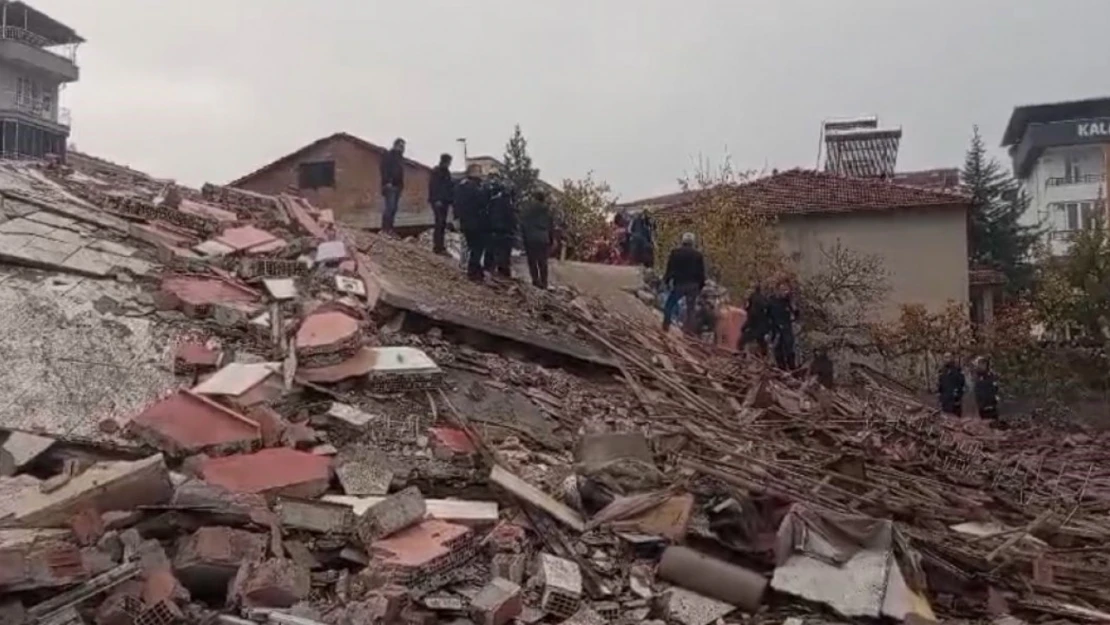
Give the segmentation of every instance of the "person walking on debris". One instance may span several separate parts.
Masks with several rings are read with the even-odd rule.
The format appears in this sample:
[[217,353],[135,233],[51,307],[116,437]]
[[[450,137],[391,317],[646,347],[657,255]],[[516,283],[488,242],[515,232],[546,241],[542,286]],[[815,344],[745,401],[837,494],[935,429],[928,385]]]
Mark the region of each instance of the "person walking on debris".
[[391,150],[381,158],[380,169],[381,192],[384,200],[384,208],[381,220],[381,233],[388,235],[394,235],[394,220],[398,210],[400,197],[404,187],[404,153],[406,145],[404,139],[398,138],[394,142]]
[[485,252],[484,268],[492,275],[496,274],[505,278],[511,278],[511,255],[517,227],[517,221],[513,191],[509,181],[498,174],[492,174],[487,182],[487,191],[489,211],[488,237]]
[[768,308],[771,335],[774,342],[774,354],[776,363],[779,368],[786,371],[790,371],[796,368],[796,360],[795,337],[793,325],[798,315],[790,290],[788,282],[783,281],[774,295],[769,299]]
[[955,357],[950,353],[944,355],[944,362],[938,377],[938,395],[940,406],[943,412],[962,417],[962,402],[966,387],[966,382],[964,374]]
[[646,211],[642,211],[633,218],[629,229],[631,242],[631,255],[633,263],[646,268],[652,267],[654,263],[654,225]]
[[695,234],[688,232],[682,235],[680,246],[671,251],[667,263],[663,282],[670,290],[664,306],[663,330],[668,331],[679,307],[680,301],[684,302],[686,312],[683,326],[686,333],[693,333],[697,298],[705,284],[706,278],[704,258],[701,252],[695,248]]
[[989,360],[985,357],[979,357],[975,363],[975,377],[974,390],[977,408],[979,417],[990,421],[997,422],[999,415],[999,386],[997,377],[991,367]]
[[479,165],[469,165],[466,171],[466,176],[456,185],[453,205],[455,214],[467,248],[467,275],[469,279],[482,282],[483,276],[482,264],[489,228],[489,200],[486,187],[482,182]]
[[551,209],[547,202],[546,194],[540,189],[533,193],[532,198],[524,203],[520,216],[522,241],[533,286],[545,290],[548,286],[548,256],[552,243],[553,230]]
[[765,357],[767,353],[767,343],[766,338],[770,330],[770,323],[769,302],[762,289],[762,284],[757,282],[747,301],[746,308],[747,315],[741,333],[741,340],[740,345],[741,349],[752,343],[756,344],[759,355]]
[[445,234],[449,212],[454,199],[454,184],[450,170],[452,156],[446,153],[441,155],[438,166],[433,169],[429,180],[428,193],[428,201],[432,208],[434,219],[433,242],[433,251],[437,254],[446,255]]

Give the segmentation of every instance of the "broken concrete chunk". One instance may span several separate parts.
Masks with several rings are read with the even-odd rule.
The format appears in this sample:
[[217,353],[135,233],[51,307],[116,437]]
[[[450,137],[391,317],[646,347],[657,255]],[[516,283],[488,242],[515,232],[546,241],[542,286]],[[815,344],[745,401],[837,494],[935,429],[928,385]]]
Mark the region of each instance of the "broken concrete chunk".
[[246,607],[266,607],[289,608],[307,597],[311,589],[311,576],[309,571],[292,560],[274,558],[260,562],[246,562],[242,564],[233,583],[232,597],[239,600]]
[[728,603],[707,597],[685,589],[676,587],[670,590],[663,596],[664,612],[668,619],[686,625],[708,625],[717,621],[735,610],[735,606]]
[[357,446],[345,448],[336,458],[336,474],[346,494],[355,496],[374,495],[385,495],[388,491],[393,478],[393,472],[389,467],[389,461],[385,455],[364,447]]
[[537,580],[542,588],[540,606],[544,611],[562,618],[569,618],[577,612],[581,605],[583,590],[581,572],[578,563],[546,553],[541,553],[537,559]]
[[200,395],[182,390],[154,404],[135,417],[128,425],[128,431],[150,445],[156,447],[170,456],[182,456],[206,452],[217,455],[251,450],[261,445],[261,430],[257,423]]
[[14,431],[9,433],[7,438],[0,448],[0,456],[7,455],[11,463],[10,467],[4,467],[4,463],[0,461],[0,475],[12,475],[46,451],[55,443],[54,439],[21,432]]
[[371,424],[378,419],[374,416],[349,405],[337,402],[332,403],[327,413],[328,418],[342,427],[358,433],[362,432]]
[[[475,527],[483,527],[495,524],[499,518],[498,506],[495,502],[445,499],[426,499],[425,503],[428,517],[434,519]],[[368,509],[384,500],[383,496],[358,497],[334,495],[325,495],[324,500],[330,502],[344,505],[352,509],[355,515],[360,515]]]
[[295,281],[290,278],[276,278],[272,279],[264,279],[263,283],[271,297],[278,301],[291,300],[297,298],[297,290]]
[[367,294],[366,286],[362,280],[358,278],[354,278],[340,275],[336,275],[335,280],[337,290],[343,293],[365,298]]
[[201,527],[195,533],[180,539],[173,562],[173,570],[181,581],[191,592],[204,595],[222,594],[235,577],[239,567],[243,562],[261,560],[266,544],[266,536],[222,526]]
[[489,477],[490,481],[505,489],[518,498],[546,512],[563,524],[578,532],[584,531],[585,525],[580,515],[569,507],[557,501],[530,484],[498,465],[493,468]]
[[281,363],[250,363],[234,362],[223,367],[192,389],[193,393],[201,395],[215,395],[238,396],[243,394],[264,381],[276,372],[280,371]]
[[477,625],[506,625],[520,614],[523,606],[520,586],[514,582],[501,578],[495,578],[477,594],[471,602],[471,615]]
[[139,575],[142,569],[137,563],[127,562],[78,586],[35,605],[28,609],[28,615],[41,621],[48,621],[71,609],[85,600],[105,592],[122,583]]
[[351,531],[354,525],[355,516],[349,506],[325,501],[279,497],[276,506],[276,512],[283,526],[287,528],[303,530],[327,534],[344,535]]
[[338,262],[346,259],[348,255],[345,244],[341,241],[327,241],[319,244],[316,251],[315,258],[315,262],[320,263]]
[[423,521],[427,511],[425,500],[417,487],[409,487],[384,499],[366,510],[356,521],[356,531],[361,542],[369,549],[376,540],[386,537]]
[[594,610],[586,607],[582,607],[573,615],[569,618],[563,621],[561,625],[606,625],[609,621]]

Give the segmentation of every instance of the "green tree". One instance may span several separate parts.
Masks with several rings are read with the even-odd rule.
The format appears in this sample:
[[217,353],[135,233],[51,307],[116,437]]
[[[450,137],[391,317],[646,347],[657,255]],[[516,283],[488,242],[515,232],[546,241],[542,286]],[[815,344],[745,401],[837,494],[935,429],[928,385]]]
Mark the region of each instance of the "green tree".
[[994,159],[989,156],[977,126],[975,126],[961,175],[962,190],[971,197],[973,205],[970,222],[969,253],[973,264],[994,268],[1002,272],[1007,277],[1007,290],[1013,293],[1027,292],[1031,287],[1033,281],[1032,250],[1040,235],[1039,228],[1022,225],[1019,221],[1029,204],[1029,198],[1021,190],[1015,179]]
[[527,142],[522,133],[520,125],[516,124],[513,135],[507,143],[504,158],[504,175],[511,181],[520,198],[533,191],[539,179],[539,170],[533,166],[532,160],[527,151]]
[[562,192],[553,197],[557,218],[563,231],[563,242],[567,259],[576,260],[588,260],[596,250],[598,244],[604,241],[610,234],[608,211],[615,204],[616,200],[609,185],[603,181],[595,180],[592,172],[588,172],[585,178],[578,180],[566,179],[563,183]]

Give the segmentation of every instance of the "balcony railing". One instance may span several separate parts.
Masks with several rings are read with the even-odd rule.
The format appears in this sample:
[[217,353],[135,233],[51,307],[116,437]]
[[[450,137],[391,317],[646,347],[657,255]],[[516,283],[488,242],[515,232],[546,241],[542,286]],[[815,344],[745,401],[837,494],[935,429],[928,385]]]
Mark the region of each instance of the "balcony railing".
[[25,98],[15,97],[11,109],[46,121],[68,127],[71,125],[71,113],[69,109],[65,107],[58,106],[56,111],[52,108],[47,106],[40,100],[32,100]]
[[72,62],[76,64],[76,45],[70,44],[59,44],[43,36],[20,27],[14,26],[7,26],[0,29],[0,39],[18,41]]
[[1051,177],[1046,180],[1046,187],[1063,186],[1083,184],[1095,184],[1104,182],[1106,178],[1105,173],[1098,173],[1094,174],[1088,174],[1077,176]]

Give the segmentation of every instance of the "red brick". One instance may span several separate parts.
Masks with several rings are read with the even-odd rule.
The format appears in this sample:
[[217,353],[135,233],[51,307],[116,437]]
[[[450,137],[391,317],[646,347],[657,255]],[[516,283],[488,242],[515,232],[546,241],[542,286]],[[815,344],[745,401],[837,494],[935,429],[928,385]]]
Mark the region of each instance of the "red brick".
[[201,465],[201,474],[205,481],[225,488],[233,492],[266,494],[308,498],[320,496],[327,490],[330,479],[330,458],[278,447],[264,450],[254,453],[207,459]]
[[474,444],[464,430],[454,428],[434,427],[428,430],[433,450],[436,455],[442,458],[449,458],[456,455],[464,455],[468,456],[474,454],[477,450]]
[[204,593],[223,592],[233,578],[242,562],[260,560],[263,556],[266,544],[266,536],[222,526],[202,527],[179,542],[173,564],[175,572],[191,591]]
[[244,286],[229,280],[204,276],[182,275],[165,278],[162,282],[161,291],[174,297],[185,306],[202,307],[220,303],[225,304],[236,303],[246,305],[257,305],[260,301],[260,294]]
[[246,250],[270,243],[278,239],[275,235],[250,225],[239,227],[226,230],[214,239],[232,248],[237,251],[242,251]]
[[259,424],[204,397],[182,390],[154,404],[135,417],[129,425],[130,430],[148,443],[171,455],[178,456],[202,452],[223,453],[238,451],[247,451],[260,446],[262,436]]
[[429,520],[372,543],[371,551],[375,565],[389,573],[398,583],[403,583],[415,577],[449,570],[472,554],[475,539],[469,528],[437,520]]
[[340,312],[328,311],[313,314],[307,317],[300,326],[296,335],[295,344],[298,352],[325,352],[336,346],[341,347],[360,331],[358,321]]

